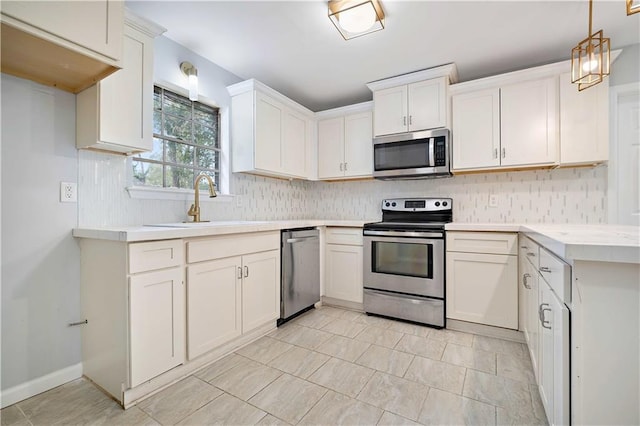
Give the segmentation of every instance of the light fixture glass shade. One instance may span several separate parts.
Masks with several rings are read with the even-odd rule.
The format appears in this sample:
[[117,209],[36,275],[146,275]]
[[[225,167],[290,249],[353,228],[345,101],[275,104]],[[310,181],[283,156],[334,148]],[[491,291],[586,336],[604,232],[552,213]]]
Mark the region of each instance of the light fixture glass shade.
[[571,63],[571,69],[572,83],[578,83],[578,90],[580,91],[599,83],[610,73],[610,39],[603,36],[603,31],[601,30],[580,41],[572,50]]
[[345,40],[378,31],[384,28],[384,14],[378,0],[330,0],[328,5],[329,7],[329,17]]
[[183,73],[188,77],[188,81],[189,99],[193,101],[198,101],[198,81],[197,70],[194,65],[189,62],[185,62],[180,63],[180,68]]

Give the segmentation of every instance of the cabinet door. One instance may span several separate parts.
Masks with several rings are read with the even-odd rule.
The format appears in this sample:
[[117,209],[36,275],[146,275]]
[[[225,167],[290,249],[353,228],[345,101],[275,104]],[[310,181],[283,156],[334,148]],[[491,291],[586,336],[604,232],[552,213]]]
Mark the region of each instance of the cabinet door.
[[130,277],[129,286],[130,368],[131,388],[136,386],[184,362],[184,316],[185,318],[183,275],[182,267],[145,273]]
[[589,164],[608,160],[609,148],[609,88],[607,80],[587,90],[578,91],[576,85],[571,83],[570,73],[560,74],[560,164]]
[[446,86],[445,77],[414,83],[408,85],[408,130],[412,131],[442,127],[446,127]]
[[500,96],[499,89],[490,89],[452,96],[453,123],[452,135],[453,169],[468,169],[500,166],[499,152],[500,144]]
[[569,424],[569,343],[569,312],[567,307],[561,303],[544,280],[540,280],[539,291],[540,302],[539,307],[540,316],[539,320],[540,328],[539,342],[540,346],[540,356],[539,363],[540,373],[538,382],[540,394],[549,424],[554,425]]
[[123,57],[123,69],[115,73],[98,83],[99,109],[99,133],[98,137],[100,141],[129,147],[135,150],[148,151],[152,149],[153,75],[153,38],[126,26],[125,31]]
[[557,135],[558,131],[557,126],[558,119],[557,115],[558,93],[556,77],[532,81],[512,85],[501,88],[501,166],[508,166],[553,163],[557,162],[558,152]]
[[363,250],[361,246],[354,246],[326,244],[325,261],[325,296],[342,300],[359,303],[363,303],[363,268],[362,264]]
[[11,1],[2,3],[2,13],[34,26],[46,32],[116,60],[120,59],[122,51],[122,36],[124,17],[124,2],[120,0],[96,0],[92,1]]
[[282,171],[289,175],[299,177],[306,177],[307,139],[307,120],[301,115],[289,109],[284,109],[283,133],[282,146]]
[[518,329],[518,291],[517,287],[518,277],[518,267],[517,256],[453,252],[447,252],[447,317],[460,320],[513,329]]
[[372,112],[363,112],[365,113],[349,115],[344,118],[344,138],[345,176],[371,176],[373,172],[373,153],[372,130]]
[[406,132],[408,130],[407,117],[407,85],[375,91],[373,96],[374,106],[374,135],[378,136],[390,134]]
[[187,354],[189,360],[219,346],[236,337],[241,335],[241,257],[232,257],[188,266],[187,279]]
[[[255,143],[255,151],[254,156],[255,168],[278,173],[282,173],[281,152],[282,129],[284,106],[267,96],[259,92],[256,92]],[[247,127],[251,123],[246,123]]]
[[242,311],[242,332],[245,333],[270,321],[275,321],[280,315],[280,250],[273,250],[264,252],[243,256]]
[[321,179],[342,177],[344,174],[344,117],[323,120],[318,122],[318,177]]

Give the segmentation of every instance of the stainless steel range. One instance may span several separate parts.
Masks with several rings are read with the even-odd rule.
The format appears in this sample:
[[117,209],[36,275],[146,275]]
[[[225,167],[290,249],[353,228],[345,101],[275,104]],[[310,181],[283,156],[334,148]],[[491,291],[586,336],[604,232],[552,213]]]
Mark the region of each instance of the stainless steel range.
[[383,200],[382,205],[382,222],[365,224],[363,232],[364,238],[364,309],[366,313],[379,315],[421,323],[440,328],[445,327],[445,224],[452,221],[452,198],[400,198]]

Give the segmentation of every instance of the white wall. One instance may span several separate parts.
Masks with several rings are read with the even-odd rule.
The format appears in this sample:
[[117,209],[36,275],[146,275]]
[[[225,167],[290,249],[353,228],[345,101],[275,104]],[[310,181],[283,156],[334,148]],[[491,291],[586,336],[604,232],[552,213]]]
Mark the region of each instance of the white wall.
[[[77,152],[75,148],[75,95],[2,74],[2,124],[1,129],[2,147],[2,285],[1,289],[2,317],[2,357],[1,384],[3,402],[36,378],[76,365],[81,361],[80,344],[80,329],[67,327],[67,323],[80,320],[79,248],[70,231],[77,225],[77,204],[59,202],[59,186],[61,181],[77,182]],[[75,374],[79,375],[81,370],[77,368]]]

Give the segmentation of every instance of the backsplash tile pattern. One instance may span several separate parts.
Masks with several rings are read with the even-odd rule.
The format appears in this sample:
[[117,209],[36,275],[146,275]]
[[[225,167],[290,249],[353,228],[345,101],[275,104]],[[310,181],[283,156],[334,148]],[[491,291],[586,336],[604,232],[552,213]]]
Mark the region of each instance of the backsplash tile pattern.
[[[606,214],[607,167],[600,166],[593,168],[578,168],[464,175],[441,179],[402,181],[379,181],[315,183],[309,196],[310,206],[318,217],[327,216],[338,219],[380,218],[380,202],[383,198],[428,196],[453,198],[453,217],[456,222],[543,223],[606,223]],[[488,207],[490,193],[497,196],[498,207]]]
[[[224,197],[210,201],[201,201],[203,220],[270,220],[326,218],[331,219],[380,220],[380,203],[383,198],[430,196],[454,198],[454,220],[458,222],[539,223],[607,223],[607,166],[593,168],[578,168],[464,175],[443,179],[404,181],[379,181],[375,180],[330,182],[291,181],[234,173],[231,179],[231,191],[240,197],[240,206],[236,197]],[[127,158],[119,156],[83,150],[79,152],[79,227],[129,226],[168,222],[179,222],[185,220],[190,201],[132,199],[125,189],[130,181]],[[489,194],[497,195],[498,207],[488,207]]]

